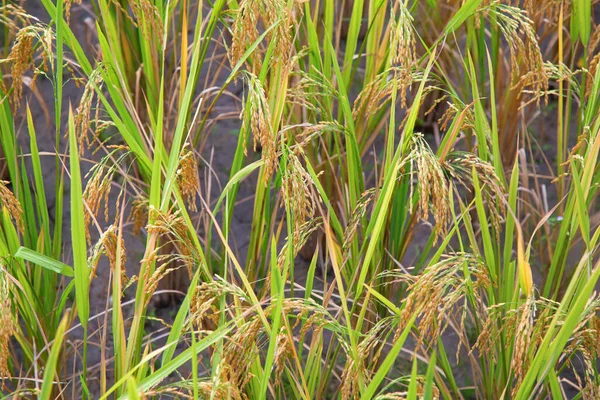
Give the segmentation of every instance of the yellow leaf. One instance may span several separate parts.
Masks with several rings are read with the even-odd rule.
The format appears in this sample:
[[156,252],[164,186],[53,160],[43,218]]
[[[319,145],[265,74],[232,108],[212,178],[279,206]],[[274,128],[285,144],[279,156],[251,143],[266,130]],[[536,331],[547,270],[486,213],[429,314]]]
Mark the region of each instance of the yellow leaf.
[[517,236],[517,264],[518,268],[519,280],[522,289],[528,298],[532,294],[533,286],[533,282],[531,268],[526,256],[522,230],[520,223],[516,220]]

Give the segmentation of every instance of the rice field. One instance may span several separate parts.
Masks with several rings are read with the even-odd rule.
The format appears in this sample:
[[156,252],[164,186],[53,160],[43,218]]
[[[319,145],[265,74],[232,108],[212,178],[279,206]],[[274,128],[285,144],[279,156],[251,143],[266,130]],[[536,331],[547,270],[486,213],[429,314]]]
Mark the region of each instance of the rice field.
[[0,0],[0,398],[79,399],[600,399],[600,203],[600,1],[587,0]]

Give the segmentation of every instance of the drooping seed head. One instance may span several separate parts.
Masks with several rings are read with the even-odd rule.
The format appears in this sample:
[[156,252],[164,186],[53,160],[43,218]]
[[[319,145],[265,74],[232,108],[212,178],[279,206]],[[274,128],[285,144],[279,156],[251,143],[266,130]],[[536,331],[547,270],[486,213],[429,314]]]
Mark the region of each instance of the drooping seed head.
[[200,184],[198,176],[198,167],[193,152],[187,149],[183,150],[179,163],[179,167],[177,171],[177,178],[178,186],[184,199],[187,199],[187,204],[191,211],[197,211],[196,200],[196,196],[200,188]]
[[5,181],[0,181],[0,205],[6,208],[10,217],[14,220],[19,231],[23,232],[24,230],[23,213],[21,205],[19,201],[12,192],[7,186],[11,182]]
[[9,342],[13,334],[14,322],[12,312],[11,300],[9,286],[9,281],[4,270],[0,268],[0,381],[4,386],[4,379],[10,375],[10,372],[8,368],[9,354]]

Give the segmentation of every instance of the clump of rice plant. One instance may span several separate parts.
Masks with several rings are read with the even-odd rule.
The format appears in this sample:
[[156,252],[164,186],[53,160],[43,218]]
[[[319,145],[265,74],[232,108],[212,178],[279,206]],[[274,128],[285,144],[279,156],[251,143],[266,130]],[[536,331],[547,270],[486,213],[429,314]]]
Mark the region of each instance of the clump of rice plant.
[[596,0],[551,1],[283,0],[177,0],[41,0],[46,16],[31,16],[27,4],[1,3],[0,141],[7,178],[0,180],[0,386],[7,397],[69,398],[330,399],[599,398],[600,222],[597,207],[600,147],[600,32]]

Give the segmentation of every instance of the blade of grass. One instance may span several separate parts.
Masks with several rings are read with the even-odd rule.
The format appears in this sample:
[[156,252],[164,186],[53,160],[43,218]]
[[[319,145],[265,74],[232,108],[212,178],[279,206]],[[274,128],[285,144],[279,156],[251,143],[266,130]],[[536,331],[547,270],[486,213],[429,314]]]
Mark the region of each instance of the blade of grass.
[[59,376],[57,368],[59,356],[63,346],[64,335],[70,319],[68,313],[62,318],[62,319],[58,327],[50,352],[47,362],[45,366],[43,378],[39,396],[38,398],[42,400],[50,400],[54,389],[54,379]]
[[71,185],[70,189],[71,215],[71,236],[73,252],[73,262],[74,268],[77,310],[82,326],[87,327],[87,323],[89,316],[89,271],[87,263],[87,255],[86,233],[84,219],[83,196],[80,165],[77,141],[75,134],[74,121],[72,110],[70,110],[69,117],[69,147],[70,165]]
[[68,277],[73,277],[74,273],[73,269],[69,266],[59,261],[53,259],[38,252],[34,250],[23,247],[20,247],[14,256],[21,259],[29,261],[53,272],[64,275]]

